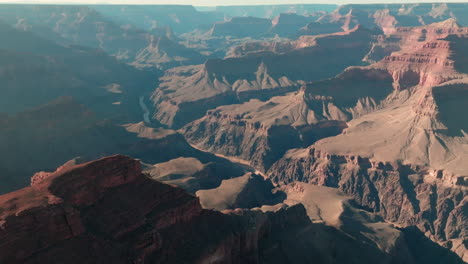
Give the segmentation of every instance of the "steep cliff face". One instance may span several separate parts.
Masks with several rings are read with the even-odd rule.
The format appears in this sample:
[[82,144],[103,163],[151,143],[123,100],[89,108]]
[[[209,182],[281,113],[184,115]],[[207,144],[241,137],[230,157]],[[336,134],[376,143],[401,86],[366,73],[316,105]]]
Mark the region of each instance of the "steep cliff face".
[[[424,38],[417,34],[412,35],[420,40],[410,47],[409,36],[407,45],[403,40],[402,50],[394,53],[370,67],[387,71],[393,82],[392,86],[400,95],[396,97],[389,97],[379,110],[354,116],[343,133],[335,137],[320,140],[308,149],[290,151],[270,169],[270,175],[276,182],[289,182],[297,180],[339,188],[356,198],[361,205],[380,214],[389,221],[406,226],[415,225],[430,238],[455,251],[466,261],[466,247],[461,246],[467,238],[465,224],[456,225],[457,219],[466,219],[466,213],[462,213],[466,205],[466,162],[467,152],[463,148],[467,141],[464,125],[467,121],[454,112],[457,107],[468,102],[464,92],[466,85],[466,75],[455,69],[454,43],[449,40],[466,38],[466,28],[459,28],[452,19],[444,22],[410,30],[424,34]],[[404,29],[397,29],[397,32],[408,32]]]
[[[375,77],[370,77],[366,82],[370,90],[363,89],[360,84],[357,91],[336,80],[326,81],[310,87],[311,94],[322,90],[335,98],[329,103],[334,105],[353,118],[344,133],[334,138],[325,139],[316,144],[317,148],[325,150],[330,153],[357,155],[383,161],[393,161],[400,160],[408,164],[424,165],[436,169],[442,169],[457,176],[465,175],[468,168],[462,160],[468,156],[463,147],[466,143],[466,118],[456,114],[456,110],[468,101],[466,95],[467,75],[455,67],[458,56],[453,55],[456,51],[463,61],[465,56],[460,54],[460,48],[467,37],[467,28],[459,27],[453,20],[429,25],[421,28],[398,29],[397,32],[406,32],[403,38],[401,51],[394,52],[377,63],[367,67],[355,68],[359,72],[379,71],[387,76],[387,96],[382,88],[383,83]],[[368,97],[377,103],[358,105],[340,103],[338,96],[349,91],[354,95],[364,92],[361,97]],[[373,94],[382,93],[380,100]],[[377,90],[374,82],[378,82],[380,86]],[[416,42],[409,40],[418,38]],[[348,69],[349,74],[354,69]],[[337,94],[330,94],[335,90]]]
[[269,175],[274,182],[282,184],[299,181],[338,188],[347,194],[352,195],[357,202],[367,209],[379,214],[387,220],[403,227],[410,226],[417,226],[426,236],[457,253],[466,261],[466,249],[463,245],[467,238],[467,232],[466,225],[461,223],[466,221],[466,198],[467,193],[465,177],[454,178],[440,170],[432,170],[425,167],[406,165],[399,163],[387,163],[357,156],[349,155],[335,155],[312,148],[291,150],[269,170]]
[[224,155],[237,157],[249,161],[251,165],[264,172],[289,149],[309,145],[321,138],[339,134],[347,125],[342,121],[330,121],[323,119],[318,119],[314,112],[309,108],[304,98],[304,90],[300,91],[286,96],[275,97],[265,102],[257,100],[252,100],[244,104],[220,107],[209,111],[206,116],[187,125],[181,130],[188,141],[203,149]]
[[[303,206],[299,205],[263,212],[259,210],[233,210],[224,213],[202,209],[197,199],[181,189],[149,179],[141,171],[139,162],[128,157],[117,155],[78,165],[64,165],[52,173],[35,174],[31,186],[5,195],[0,196],[0,233],[3,239],[0,248],[0,261],[7,263],[81,263],[85,262],[102,263],[228,263],[281,263],[286,260],[296,262],[300,260],[313,263],[318,259],[325,263],[358,263],[362,261],[378,261],[388,263],[401,259],[405,263],[413,263],[407,251],[395,251],[397,255],[349,238],[331,227],[311,223]],[[394,249],[406,246],[403,240]],[[298,236],[305,236],[298,240]]]
[[360,65],[363,57],[369,50],[374,33],[361,27],[357,27],[349,32],[302,39],[294,42],[287,42],[276,45],[267,44],[257,46],[241,57],[229,58],[222,60],[208,60],[204,65],[176,68],[166,72],[165,76],[161,78],[162,82],[153,94],[152,98],[155,108],[154,118],[168,126],[178,128],[187,123],[203,116],[207,110],[223,105],[242,102],[252,98],[267,99],[275,95],[282,94],[297,89],[306,81],[316,80],[333,76],[341,71],[349,65]]

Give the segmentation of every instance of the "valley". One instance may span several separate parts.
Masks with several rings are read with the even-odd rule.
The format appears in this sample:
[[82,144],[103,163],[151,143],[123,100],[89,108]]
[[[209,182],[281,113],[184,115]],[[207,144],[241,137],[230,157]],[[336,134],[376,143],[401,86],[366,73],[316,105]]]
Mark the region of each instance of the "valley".
[[42,5],[0,4],[0,169],[0,263],[355,263],[452,264],[468,263],[468,13],[467,3],[423,3],[419,4],[313,4],[203,7],[184,5]]

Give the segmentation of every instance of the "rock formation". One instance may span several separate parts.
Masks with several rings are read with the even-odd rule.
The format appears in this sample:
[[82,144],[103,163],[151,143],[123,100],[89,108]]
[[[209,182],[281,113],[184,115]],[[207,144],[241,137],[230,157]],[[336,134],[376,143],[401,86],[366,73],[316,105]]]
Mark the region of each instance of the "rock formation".
[[255,99],[241,105],[224,106],[213,110],[209,110],[206,116],[187,125],[183,129],[184,136],[192,143],[205,150],[229,156],[237,157],[249,161],[251,165],[260,170],[265,171],[289,149],[309,145],[321,138],[339,134],[347,125],[342,121],[321,121],[315,117],[313,112],[304,100],[304,90],[285,96],[274,97],[264,103]]
[[[126,156],[116,155],[78,165],[66,164],[51,173],[41,173],[33,176],[30,187],[0,196],[0,233],[4,241],[0,246],[0,261],[7,263],[36,263],[40,262],[57,263],[109,262],[118,263],[207,263],[281,263],[285,261],[313,263],[319,260],[323,263],[354,263],[378,261],[382,263],[415,263],[405,241],[405,234],[384,223],[377,231],[378,236],[384,226],[394,233],[396,239],[387,247],[364,243],[359,238],[350,238],[334,228],[318,223],[311,223],[302,205],[283,206],[272,211],[266,207],[261,210],[236,210],[221,212],[202,209],[197,198],[188,194],[182,189],[151,180],[141,172],[140,163]],[[451,257],[439,257],[439,261],[453,261]]]
[[[466,59],[462,51],[466,45],[467,29],[459,26],[453,19],[421,27],[397,28],[391,34],[378,38],[375,46],[385,47],[394,46],[380,61],[369,66],[351,67],[334,78],[310,83],[301,91],[284,96],[275,97],[265,102],[255,100],[239,105],[221,107],[211,111],[204,117],[187,125],[183,130],[188,140],[206,150],[244,159],[260,170],[266,170],[273,164],[266,174],[278,185],[301,181],[338,188],[355,198],[360,205],[379,214],[386,220],[406,227],[417,226],[426,236],[452,250],[466,259],[464,244],[466,240],[466,230],[456,223],[456,231],[452,231],[453,219],[467,219],[464,212],[466,191],[467,153],[463,146],[467,144],[466,127],[466,117],[457,115],[455,111],[468,103],[465,91],[467,84],[462,61]],[[273,162],[290,148],[313,143],[312,147],[288,151],[277,163]]]
[[428,237],[455,252],[466,261],[466,247],[463,246],[467,238],[467,233],[466,225],[456,223],[466,221],[466,199],[467,191],[463,181],[458,184],[442,171],[433,170],[399,163],[387,163],[352,155],[335,155],[311,148],[305,150],[291,150],[279,161],[273,165],[269,172],[270,178],[276,183],[288,183],[296,181],[301,181],[338,188],[355,199],[363,207],[380,215],[388,221],[403,227],[416,226]]
[[233,7],[145,6],[2,5],[0,13],[0,101],[0,194],[0,263],[372,263],[435,264],[468,262],[468,150],[468,117],[464,112],[468,99],[468,4],[434,4],[237,6]]
[[[424,34],[424,38],[417,34],[412,36],[420,40],[417,44],[403,44],[402,50],[394,53],[371,67],[375,69],[386,70],[393,78],[393,86],[395,90],[389,98],[375,110],[367,114],[351,111],[347,113],[355,116],[341,135],[319,141],[307,149],[290,151],[270,169],[270,174],[275,181],[288,182],[299,180],[329,186],[338,187],[346,193],[354,196],[363,206],[381,214],[387,220],[405,226],[415,225],[430,238],[455,251],[466,261],[466,248],[460,249],[466,240],[466,227],[453,232],[453,219],[466,219],[466,200],[466,161],[468,153],[461,147],[467,143],[466,130],[467,119],[454,114],[454,109],[468,102],[464,92],[466,85],[466,74],[458,72],[454,66],[457,59],[454,55],[457,45],[463,45],[466,34],[466,28],[460,28],[451,21],[447,21],[421,28],[412,29]],[[438,31],[437,39],[433,34]]]
[[[207,110],[214,108],[220,105],[232,104],[245,101],[251,98],[267,98],[296,89],[306,81],[316,80],[333,76],[342,71],[346,66],[360,64],[363,57],[369,50],[374,33],[361,27],[357,27],[349,32],[312,37],[305,37],[293,42],[275,43],[265,43],[243,52],[242,56],[233,58],[208,60],[204,65],[180,67],[168,71],[161,79],[161,83],[152,96],[155,109],[154,118],[163,124],[176,128],[203,116]],[[330,60],[330,56],[336,59]]]
[[[349,153],[360,154],[366,151],[372,151],[375,157],[381,148],[382,160],[405,159],[417,164],[427,164],[432,162],[438,168],[450,167],[461,172],[467,169],[460,163],[464,154],[460,147],[464,138],[462,130],[466,120],[453,114],[456,108],[465,101],[464,93],[465,73],[459,72],[455,66],[458,58],[464,59],[461,51],[465,45],[466,29],[458,26],[452,19],[443,22],[415,28],[397,28],[394,34],[386,36],[375,45],[385,46],[398,44],[398,50],[386,56],[377,63],[364,67],[350,67],[334,78],[311,83],[298,92],[283,96],[275,97],[265,102],[253,100],[241,105],[225,106],[208,112],[206,116],[185,126],[184,133],[189,141],[204,149],[230,156],[236,156],[249,161],[259,169],[265,170],[288,149],[311,144],[318,139],[336,135],[349,126],[345,134],[329,140],[335,149]],[[434,140],[434,147],[426,141],[414,142],[415,148],[408,147],[403,141],[400,149],[380,143],[364,144],[370,140],[369,134],[375,133],[375,139],[395,143],[396,137],[406,141],[405,129],[413,129],[416,125],[437,133],[437,137],[447,146],[446,150],[439,150]],[[430,154],[424,155],[415,153],[419,147],[429,146]],[[394,116],[394,120],[401,124],[388,127],[389,118],[384,116]],[[386,135],[393,133],[387,131],[393,131],[394,139],[389,139]],[[355,133],[357,138],[349,140]],[[451,138],[450,133],[459,135]],[[284,146],[279,142],[288,142]],[[414,45],[414,38],[419,41]],[[357,144],[344,143],[349,141]],[[459,95],[455,100],[454,94]],[[376,128],[381,127],[385,132]],[[459,156],[455,159],[449,158]]]

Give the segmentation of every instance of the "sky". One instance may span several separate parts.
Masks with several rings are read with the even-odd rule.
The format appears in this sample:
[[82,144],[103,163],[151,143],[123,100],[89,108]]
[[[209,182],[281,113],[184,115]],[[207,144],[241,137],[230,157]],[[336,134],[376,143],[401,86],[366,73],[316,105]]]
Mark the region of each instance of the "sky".
[[[283,4],[325,4],[323,3],[334,4],[361,3],[363,4],[376,3],[404,3],[413,2],[411,3],[420,2],[435,2],[442,3],[448,1],[426,0],[410,0],[412,1],[404,0],[0,0],[0,3],[27,3],[32,4],[51,3],[61,4],[65,3],[74,4],[178,4],[185,5],[206,6],[229,5],[260,5]],[[450,2],[468,2],[468,0],[451,0]]]

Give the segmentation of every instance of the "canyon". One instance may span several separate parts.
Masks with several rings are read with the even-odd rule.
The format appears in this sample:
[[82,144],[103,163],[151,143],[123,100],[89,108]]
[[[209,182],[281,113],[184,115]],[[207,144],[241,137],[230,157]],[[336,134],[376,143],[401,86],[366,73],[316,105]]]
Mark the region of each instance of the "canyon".
[[[320,223],[312,223],[302,204],[293,204],[272,210],[267,208],[250,210],[242,209],[221,212],[203,209],[197,198],[176,187],[152,180],[142,173],[140,162],[122,155],[116,155],[77,165],[65,164],[53,172],[35,174],[31,180],[31,186],[11,193],[0,196],[1,211],[0,218],[2,241],[0,248],[2,262],[36,263],[46,261],[50,263],[81,263],[86,262],[141,263],[145,262],[164,263],[204,263],[208,262],[229,263],[281,263],[286,260],[297,259],[320,260],[324,263],[356,263],[378,261],[382,263],[414,263],[411,251],[406,244],[404,233],[388,225],[374,227],[377,232],[393,232],[393,244],[378,247],[372,244],[362,243],[343,234],[338,230]],[[372,220],[356,219],[351,225],[361,222],[372,228]],[[332,194],[335,204],[347,199],[336,194]],[[352,250],[364,250],[361,255],[355,257]],[[348,204],[347,222],[353,213]],[[445,260],[452,261],[454,256],[445,256]],[[304,238],[297,242],[297,235]],[[23,249],[19,252],[15,249],[19,247]],[[215,231],[211,225],[216,225]],[[298,243],[288,243],[293,240]],[[316,202],[317,197],[311,199]]]
[[[424,26],[408,28],[395,28],[394,32],[374,42],[370,55],[380,46],[387,55],[379,54],[383,58],[369,66],[353,66],[331,79],[308,83],[299,91],[265,101],[253,99],[241,105],[222,106],[207,112],[206,116],[185,126],[182,131],[189,141],[202,149],[247,160],[257,169],[264,172],[277,184],[281,185],[299,181],[338,188],[355,198],[360,205],[399,225],[406,226],[415,225],[428,236],[456,252],[466,259],[464,242],[466,238],[466,229],[451,231],[453,223],[467,218],[466,195],[467,152],[466,117],[451,112],[468,103],[465,91],[468,86],[465,72],[457,66],[458,52],[465,47],[467,28],[460,27],[453,18],[445,21]],[[396,44],[398,50],[386,49]],[[304,149],[293,149],[311,145]]]
[[425,264],[429,263],[468,263],[468,116],[468,3],[425,3],[419,4],[276,5],[199,7],[178,5],[0,5],[0,153],[0,263],[384,263]]

